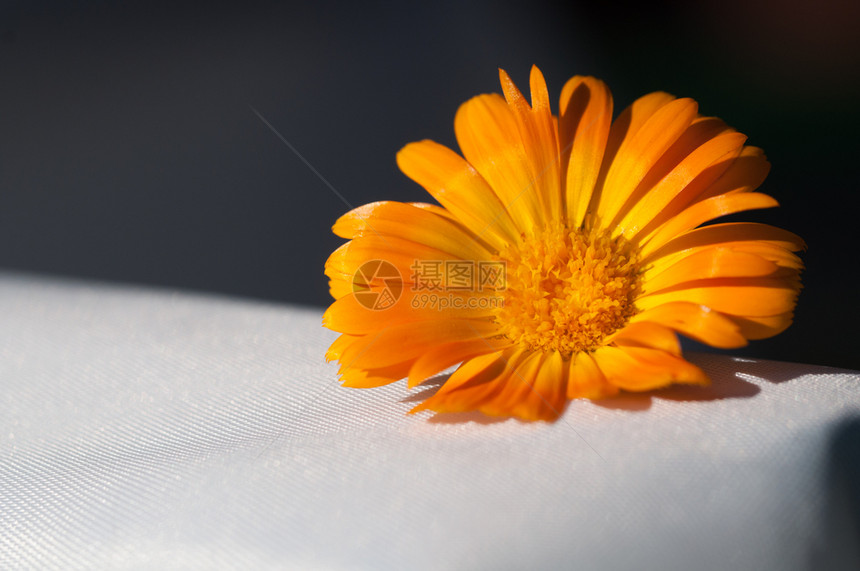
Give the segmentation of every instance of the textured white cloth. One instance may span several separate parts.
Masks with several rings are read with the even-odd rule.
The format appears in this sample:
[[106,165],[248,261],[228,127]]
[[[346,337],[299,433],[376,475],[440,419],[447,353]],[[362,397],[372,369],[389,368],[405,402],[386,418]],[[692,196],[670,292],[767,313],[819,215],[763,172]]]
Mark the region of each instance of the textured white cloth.
[[208,296],[3,275],[0,284],[0,569],[338,569],[512,569],[535,568],[624,569],[806,569],[814,565],[853,568],[858,562],[855,501],[859,484],[844,475],[853,468],[838,458],[857,453],[850,420],[860,413],[860,373],[826,368],[707,355],[693,357],[713,378],[712,388],[673,388],[648,395],[627,395],[600,402],[574,401],[556,424],[492,420],[480,415],[406,415],[428,385],[409,393],[402,382],[378,389],[356,390],[338,386],[335,365],[324,363],[323,352],[335,336],[320,326],[321,311]]

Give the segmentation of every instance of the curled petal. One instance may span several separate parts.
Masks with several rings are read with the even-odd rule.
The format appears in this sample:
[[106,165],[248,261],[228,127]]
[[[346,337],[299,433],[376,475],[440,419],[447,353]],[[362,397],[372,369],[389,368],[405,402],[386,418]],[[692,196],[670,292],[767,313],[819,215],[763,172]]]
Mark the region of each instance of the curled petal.
[[701,369],[679,357],[661,350],[635,347],[625,347],[621,348],[606,346],[595,351],[594,358],[608,382],[622,389],[633,391],[645,391],[663,387],[673,383],[706,384],[710,381],[707,376]]
[[631,323],[650,322],[659,324],[670,328],[696,341],[720,348],[734,348],[746,346],[746,337],[742,332],[740,327],[731,319],[720,313],[702,305],[683,301],[676,301],[663,304],[637,314],[631,319]]
[[566,214],[570,226],[574,228],[582,226],[596,183],[610,131],[613,103],[612,97],[605,83],[591,77],[575,76],[563,87],[560,104],[559,131],[560,158],[562,169],[562,179],[565,183],[565,194]]

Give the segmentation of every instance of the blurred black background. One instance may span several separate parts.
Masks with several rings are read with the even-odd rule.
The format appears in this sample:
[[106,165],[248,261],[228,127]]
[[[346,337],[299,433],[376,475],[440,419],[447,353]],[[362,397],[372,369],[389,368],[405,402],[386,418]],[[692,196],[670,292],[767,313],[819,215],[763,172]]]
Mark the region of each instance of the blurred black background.
[[420,4],[318,2],[311,6],[277,2],[27,1],[0,3],[0,268],[189,289],[319,306],[329,303],[322,263],[340,242],[329,227],[348,207],[252,111],[256,108],[352,206],[380,199],[427,200],[423,190],[398,172],[393,156],[407,142],[428,137],[454,147],[453,118],[458,105],[475,94],[499,90],[497,67],[504,67],[524,89],[533,62],[544,71],[554,100],[568,77],[588,73],[609,82],[617,111],[648,91],[662,90],[699,100],[701,113],[720,116],[765,150],[774,167],[762,190],[780,199],[783,208],[742,217],[790,228],[808,240],[804,286],[793,327],[775,339],[752,343],[747,355],[860,369],[857,236],[857,152],[860,2],[831,0],[814,3],[728,0],[717,3],[650,2],[633,5],[570,1],[563,9],[553,3],[439,2]]

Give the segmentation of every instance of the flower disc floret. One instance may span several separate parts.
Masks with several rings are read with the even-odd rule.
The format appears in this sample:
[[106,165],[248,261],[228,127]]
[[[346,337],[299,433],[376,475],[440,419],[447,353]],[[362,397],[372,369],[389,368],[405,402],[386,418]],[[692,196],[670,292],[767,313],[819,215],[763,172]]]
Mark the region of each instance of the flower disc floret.
[[506,287],[503,293],[504,304],[495,315],[508,338],[533,350],[557,351],[566,356],[582,351],[592,351],[601,345],[605,338],[622,327],[635,312],[634,303],[639,283],[637,257],[634,248],[621,237],[612,239],[607,232],[560,228],[545,230],[534,237],[501,253],[501,259],[506,263]]

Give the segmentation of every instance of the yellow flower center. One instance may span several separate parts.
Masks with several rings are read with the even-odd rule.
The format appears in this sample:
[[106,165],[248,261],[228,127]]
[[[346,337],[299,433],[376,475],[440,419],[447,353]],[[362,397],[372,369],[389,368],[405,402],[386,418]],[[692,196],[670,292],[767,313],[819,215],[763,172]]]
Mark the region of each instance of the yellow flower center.
[[535,350],[558,351],[565,355],[583,351],[592,351],[601,345],[604,338],[623,326],[635,312],[633,302],[638,289],[637,251],[623,238],[612,239],[608,233],[575,229],[558,228],[546,230],[520,245],[510,247],[499,254],[506,263],[506,288],[503,292],[503,303],[494,316],[509,339]]

